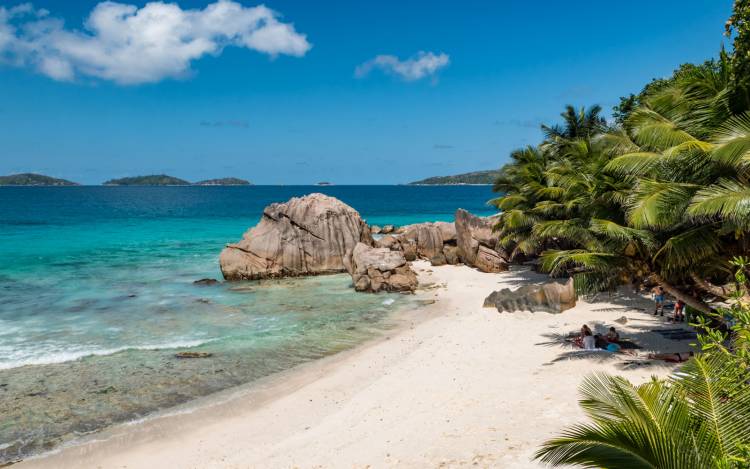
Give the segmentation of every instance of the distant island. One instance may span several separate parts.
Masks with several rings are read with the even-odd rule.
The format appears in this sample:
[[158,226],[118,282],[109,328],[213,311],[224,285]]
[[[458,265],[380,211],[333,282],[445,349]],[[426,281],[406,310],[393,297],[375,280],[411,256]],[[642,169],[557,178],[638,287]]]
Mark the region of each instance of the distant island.
[[32,173],[23,173],[21,174],[17,174],[4,176],[0,176],[0,186],[78,186],[79,184],[68,180],[56,178],[44,175]]
[[182,186],[191,185],[191,183],[185,180],[162,174],[160,175],[153,175],[129,177],[108,180],[102,184],[106,186]]
[[243,186],[252,185],[249,181],[237,178],[233,178],[226,178],[210,179],[201,181],[194,183],[194,185],[203,186]]
[[460,185],[464,184],[469,185],[474,184],[478,185],[483,184],[493,184],[501,172],[498,170],[485,170],[450,176],[440,176],[432,177],[409,183],[409,185]]
[[317,186],[332,186],[333,184],[333,183],[325,181],[321,182],[316,183]]

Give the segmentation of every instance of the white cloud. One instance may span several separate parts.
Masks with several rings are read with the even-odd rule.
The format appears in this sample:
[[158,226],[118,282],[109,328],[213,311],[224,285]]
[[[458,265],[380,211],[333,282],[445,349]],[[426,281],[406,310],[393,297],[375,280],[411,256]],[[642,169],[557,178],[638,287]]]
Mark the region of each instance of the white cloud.
[[375,69],[379,69],[383,71],[397,76],[407,81],[415,81],[429,76],[433,76],[441,69],[445,67],[449,64],[450,60],[447,54],[421,51],[414,56],[402,61],[398,57],[391,55],[379,55],[372,59],[358,66],[355,70],[355,77],[361,78],[366,76]]
[[79,77],[93,77],[123,84],[136,84],[161,81],[166,78],[185,76],[190,70],[191,62],[207,55],[218,55],[228,46],[248,48],[274,57],[281,54],[302,57],[311,47],[304,34],[298,33],[292,24],[281,22],[277,13],[264,6],[248,7],[231,0],[218,0],[201,10],[193,9],[183,10],[176,3],[150,2],[143,7],[107,1],[95,5],[84,25],[84,31],[65,28],[63,20],[50,17],[48,11],[34,8],[29,2],[10,8],[0,7],[0,62],[21,67],[31,67],[56,80],[74,80]]

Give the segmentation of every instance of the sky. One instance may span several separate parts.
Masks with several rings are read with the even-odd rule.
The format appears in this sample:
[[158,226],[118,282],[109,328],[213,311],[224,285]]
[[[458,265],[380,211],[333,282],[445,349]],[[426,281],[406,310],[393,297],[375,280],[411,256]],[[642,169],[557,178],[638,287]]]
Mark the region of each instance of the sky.
[[94,185],[111,178],[164,173],[193,181],[221,177],[240,177],[258,184],[311,184],[322,180],[340,184],[397,184],[424,178],[501,167],[512,150],[541,140],[540,123],[556,123],[564,105],[602,105],[608,113],[620,97],[639,90],[653,78],[668,76],[679,64],[716,57],[723,43],[723,25],[731,11],[732,0],[535,1],[349,1],[269,0],[263,4],[242,0],[120,1],[38,0],[31,3],[0,0],[0,174],[36,172]]

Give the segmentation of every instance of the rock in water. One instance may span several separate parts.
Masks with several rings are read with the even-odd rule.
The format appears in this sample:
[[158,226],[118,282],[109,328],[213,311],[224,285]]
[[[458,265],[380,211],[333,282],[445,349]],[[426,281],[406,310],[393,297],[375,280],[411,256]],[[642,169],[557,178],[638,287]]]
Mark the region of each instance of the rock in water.
[[458,209],[455,215],[455,225],[457,244],[460,256],[464,263],[485,272],[500,272],[508,270],[507,257],[503,251],[497,247],[497,235],[491,231],[495,222],[494,217],[477,217],[462,209]]
[[215,279],[209,278],[202,278],[204,279],[197,280],[193,282],[193,284],[198,285],[206,286],[207,285],[215,285],[219,283],[219,281]]
[[293,198],[284,203],[274,203],[265,208],[260,222],[244,234],[242,240],[235,244],[229,244],[220,254],[220,266],[225,279],[232,280],[287,277],[345,272],[344,258],[360,242],[371,247],[373,240],[369,228],[356,210],[337,199],[323,194],[315,193],[299,198]]
[[352,276],[354,286],[356,291],[373,292],[385,291],[394,292],[413,292],[418,284],[416,273],[411,268],[401,251],[393,251],[387,248],[375,248],[363,243],[358,243],[347,259],[347,269]]
[[560,313],[575,306],[577,298],[572,278],[565,283],[551,282],[541,285],[526,285],[514,291],[505,289],[491,293],[484,301],[484,307],[496,307],[499,312],[532,311],[530,312],[542,311],[553,313]]

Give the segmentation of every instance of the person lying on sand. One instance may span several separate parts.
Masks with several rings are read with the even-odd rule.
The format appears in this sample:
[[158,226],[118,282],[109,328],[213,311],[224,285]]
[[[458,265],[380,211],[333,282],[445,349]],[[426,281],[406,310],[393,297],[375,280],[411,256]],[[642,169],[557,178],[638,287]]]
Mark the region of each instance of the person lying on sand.
[[603,335],[599,334],[595,334],[594,336],[596,349],[597,348],[602,349],[606,349],[609,344],[609,341]]
[[660,354],[649,354],[648,357],[650,359],[661,360],[674,363],[679,363],[687,361],[694,356],[694,351],[689,351],[687,352],[659,353]]

